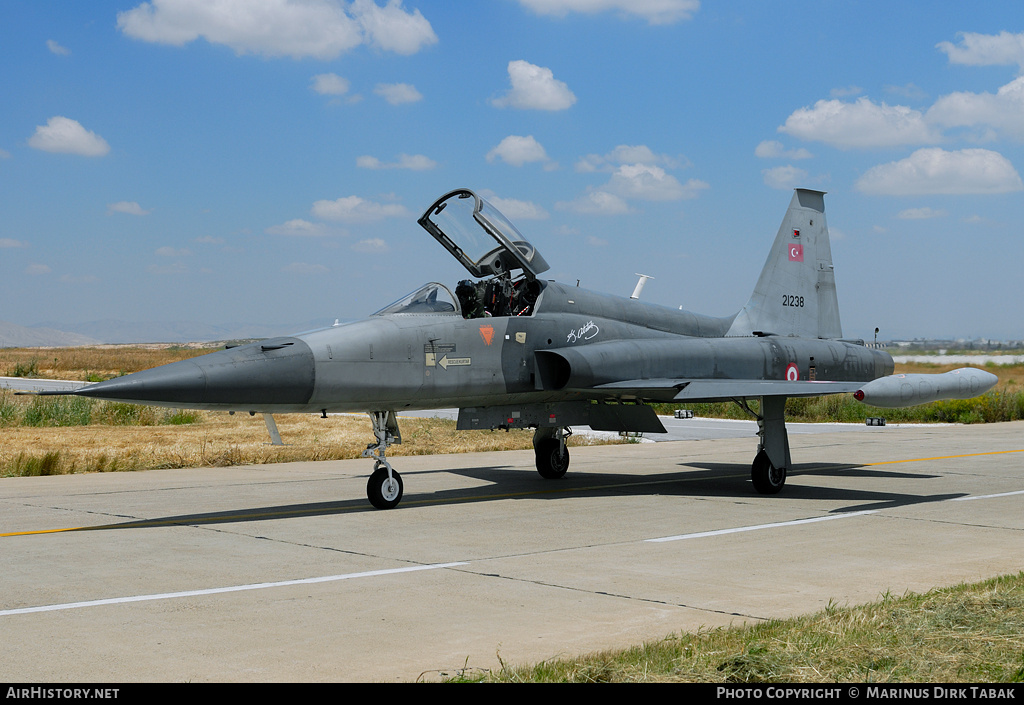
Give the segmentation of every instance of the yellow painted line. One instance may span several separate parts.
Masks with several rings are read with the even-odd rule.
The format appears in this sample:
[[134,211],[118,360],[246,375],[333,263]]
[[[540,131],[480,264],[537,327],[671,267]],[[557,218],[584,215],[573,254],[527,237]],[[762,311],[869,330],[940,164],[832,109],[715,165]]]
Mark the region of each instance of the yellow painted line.
[[996,451],[944,456],[940,456],[925,458],[886,461],[871,463],[858,464],[864,467],[870,466],[892,464],[915,462],[921,462],[954,459],[983,456],[1016,453],[1024,452],[1024,448],[1020,450],[1016,450]]
[[[148,528],[167,526],[186,526],[285,517],[292,517],[308,514],[338,514],[350,511],[367,511],[367,506],[359,505],[325,510],[321,508],[303,510],[214,516],[202,518],[165,520],[144,520],[119,524],[110,524],[95,526],[71,527],[31,531],[0,533],[0,538],[111,529]],[[563,487],[502,494],[483,494],[441,499],[428,499],[404,501],[401,506],[419,506],[517,498],[550,494],[561,494],[573,492],[584,492],[687,481],[687,478],[673,477],[664,479],[585,486]],[[956,459],[1016,453],[1024,453],[1023,449],[920,458],[895,460],[855,464],[850,467],[866,467],[883,465]],[[706,474],[691,481],[710,479]]]
[[86,527],[79,527],[77,528],[65,528],[44,530],[6,533],[0,535],[0,537],[8,537],[33,535],[48,534],[82,530]]

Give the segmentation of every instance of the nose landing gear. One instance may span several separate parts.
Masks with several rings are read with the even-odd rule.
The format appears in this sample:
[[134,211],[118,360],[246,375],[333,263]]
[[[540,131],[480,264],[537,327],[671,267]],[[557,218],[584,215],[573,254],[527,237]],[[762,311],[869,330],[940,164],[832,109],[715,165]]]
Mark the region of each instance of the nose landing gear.
[[398,427],[396,415],[393,411],[370,412],[376,442],[368,445],[362,456],[375,458],[374,470],[367,483],[367,497],[371,504],[377,509],[391,509],[397,506],[401,500],[404,488],[401,477],[391,466],[386,457],[386,450],[391,444],[401,443],[401,435]]

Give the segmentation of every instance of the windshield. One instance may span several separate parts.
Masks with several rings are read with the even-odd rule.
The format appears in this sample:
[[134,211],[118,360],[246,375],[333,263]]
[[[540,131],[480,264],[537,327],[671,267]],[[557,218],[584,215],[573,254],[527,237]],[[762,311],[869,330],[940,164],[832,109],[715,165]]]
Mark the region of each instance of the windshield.
[[373,316],[379,316],[402,313],[407,314],[442,314],[453,313],[461,315],[458,302],[449,289],[440,283],[433,282],[425,285],[376,312]]

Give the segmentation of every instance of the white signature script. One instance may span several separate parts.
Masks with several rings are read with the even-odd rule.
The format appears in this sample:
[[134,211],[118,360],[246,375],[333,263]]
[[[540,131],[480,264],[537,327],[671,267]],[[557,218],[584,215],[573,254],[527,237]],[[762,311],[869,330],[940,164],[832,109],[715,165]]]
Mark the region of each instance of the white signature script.
[[599,334],[599,327],[591,320],[586,325],[581,328],[572,330],[568,333],[567,340],[568,343],[575,343],[582,340],[589,340]]

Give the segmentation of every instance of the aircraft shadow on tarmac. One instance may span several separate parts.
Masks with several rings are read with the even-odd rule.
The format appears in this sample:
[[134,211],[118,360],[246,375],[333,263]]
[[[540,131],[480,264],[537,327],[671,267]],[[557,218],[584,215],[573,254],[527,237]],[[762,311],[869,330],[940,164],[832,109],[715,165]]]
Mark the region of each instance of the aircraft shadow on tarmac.
[[[712,497],[767,501],[750,487],[750,466],[724,463],[700,463],[685,466],[694,469],[666,474],[645,475],[634,473],[571,473],[556,481],[546,480],[520,467],[492,466],[406,473],[410,476],[447,472],[487,483],[480,486],[409,495],[400,507],[388,511],[414,511],[417,507],[515,499],[552,500],[594,495],[610,497],[657,495],[702,498]],[[800,480],[817,475],[868,479],[875,483],[889,479],[933,479],[939,476],[895,472],[848,464],[816,464],[794,465],[789,476],[802,478],[787,485],[783,492],[767,500],[774,502],[790,499],[851,503],[832,509],[828,513],[878,510],[948,500],[966,494],[923,495],[840,487],[826,487],[809,484]],[[369,506],[364,498],[348,500],[254,507],[207,513],[194,513],[79,528],[75,531],[230,524],[381,511]]]
[[[954,493],[937,495],[911,494],[859,489],[848,486],[842,487],[827,487],[811,484],[799,478],[809,478],[813,476],[850,478],[871,480],[876,487],[882,487],[885,480],[905,479],[922,480],[936,479],[942,476],[937,474],[907,473],[847,463],[809,463],[794,465],[788,472],[789,478],[794,481],[787,484],[785,490],[772,499],[791,499],[852,502],[857,503],[830,510],[830,513],[844,513],[858,511],[887,509],[902,506],[943,501],[964,496],[968,493]],[[704,462],[687,464],[688,467],[700,468],[717,476],[734,473],[731,486],[734,490],[736,480],[745,480],[743,473],[750,473],[746,467],[732,464]],[[695,496],[701,494],[699,489],[688,494]]]

